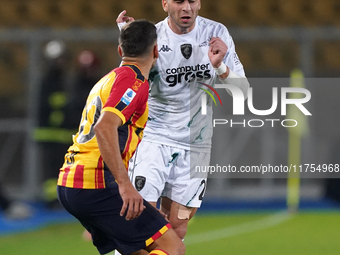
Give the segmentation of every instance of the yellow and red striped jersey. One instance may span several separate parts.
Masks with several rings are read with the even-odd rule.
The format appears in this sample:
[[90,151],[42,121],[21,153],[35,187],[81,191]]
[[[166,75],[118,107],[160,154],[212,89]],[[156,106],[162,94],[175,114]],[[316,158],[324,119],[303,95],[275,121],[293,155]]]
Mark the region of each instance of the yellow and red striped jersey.
[[74,188],[91,189],[96,189],[105,188],[104,171],[105,164],[101,156],[94,130],[94,126],[98,120],[101,113],[107,111],[114,113],[120,117],[123,124],[118,129],[120,151],[122,156],[122,159],[127,169],[129,159],[131,158],[143,136],[143,132],[148,116],[148,107],[147,102],[148,96],[149,84],[142,74],[140,70],[136,65],[128,64],[123,64],[122,66],[113,70],[105,76],[92,88],[86,102],[86,105],[82,113],[81,123],[77,134],[73,136],[73,145],[69,147],[68,151],[65,156],[65,161],[60,171],[58,181],[58,185]]

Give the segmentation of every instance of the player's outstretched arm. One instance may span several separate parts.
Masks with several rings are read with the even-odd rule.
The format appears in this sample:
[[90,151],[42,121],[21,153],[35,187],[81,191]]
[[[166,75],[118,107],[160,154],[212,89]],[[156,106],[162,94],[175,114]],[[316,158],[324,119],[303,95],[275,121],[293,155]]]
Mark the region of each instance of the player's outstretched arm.
[[122,125],[122,120],[115,114],[111,112],[103,112],[100,117],[95,127],[95,132],[100,152],[106,165],[107,165],[114,177],[119,187],[119,192],[121,196],[123,201],[123,205],[120,214],[122,217],[126,211],[126,220],[131,220],[139,216],[145,208],[143,204],[143,199],[131,183],[126,169],[124,165],[122,160],[119,146],[118,127]]
[[123,10],[118,16],[116,20],[117,25],[120,31],[121,29],[121,27],[125,25],[127,22],[131,22],[135,20],[134,19],[133,17],[125,16],[126,14],[126,10]]

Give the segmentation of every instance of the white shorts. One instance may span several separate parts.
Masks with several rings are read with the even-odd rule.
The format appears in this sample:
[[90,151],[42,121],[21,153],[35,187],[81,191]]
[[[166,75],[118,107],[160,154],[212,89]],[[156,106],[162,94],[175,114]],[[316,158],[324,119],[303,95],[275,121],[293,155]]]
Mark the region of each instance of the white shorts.
[[190,166],[190,159],[195,161],[195,165],[208,165],[210,161],[210,153],[192,151],[142,140],[138,147],[134,156],[129,163],[129,173],[131,181],[144,199],[149,202],[157,202],[160,196],[167,197],[173,201],[188,207],[200,207],[206,188],[207,178],[206,174],[199,173],[199,175],[195,176],[193,163]]

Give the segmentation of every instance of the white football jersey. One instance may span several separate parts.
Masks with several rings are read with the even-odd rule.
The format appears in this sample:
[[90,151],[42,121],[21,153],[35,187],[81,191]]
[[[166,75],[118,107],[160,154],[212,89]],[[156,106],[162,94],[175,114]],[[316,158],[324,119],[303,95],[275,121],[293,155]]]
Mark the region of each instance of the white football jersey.
[[204,92],[202,89],[209,89],[204,84],[214,86],[217,77],[208,57],[209,42],[212,37],[218,37],[222,39],[228,47],[228,51],[225,57],[224,62],[230,69],[241,76],[245,76],[243,67],[235,51],[235,45],[227,29],[223,24],[198,16],[193,30],[186,34],[175,34],[168,25],[167,18],[156,24],[158,37],[158,42],[159,58],[155,67],[151,70],[150,77],[149,110],[149,118],[144,133],[144,139],[172,146],[199,151],[210,151],[212,134],[212,100],[208,100],[206,116],[201,114],[201,97]]

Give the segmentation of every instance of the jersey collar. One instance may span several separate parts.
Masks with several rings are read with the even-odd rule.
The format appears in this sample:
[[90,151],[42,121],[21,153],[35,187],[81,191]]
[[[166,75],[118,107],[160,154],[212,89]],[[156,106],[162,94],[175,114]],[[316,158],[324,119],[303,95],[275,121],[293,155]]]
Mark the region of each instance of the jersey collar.
[[192,31],[188,32],[190,33],[182,34],[177,34],[174,32],[173,32],[168,23],[168,21],[169,17],[165,18],[165,20],[164,20],[166,28],[172,36],[173,36],[181,38],[192,37],[190,36],[195,35],[198,28],[198,20],[199,16],[197,16],[195,22],[195,26]]

